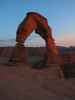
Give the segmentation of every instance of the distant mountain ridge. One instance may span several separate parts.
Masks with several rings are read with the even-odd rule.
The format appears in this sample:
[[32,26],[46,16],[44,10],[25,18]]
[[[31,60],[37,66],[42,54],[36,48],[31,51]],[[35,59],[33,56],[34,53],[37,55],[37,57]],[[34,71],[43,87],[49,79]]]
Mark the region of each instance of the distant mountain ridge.
[[[15,46],[16,42],[15,39],[9,39],[7,40],[0,40],[0,47],[11,47]],[[71,52],[69,51],[75,52],[75,46],[68,47],[62,46],[57,46],[61,52],[65,52],[63,51],[67,52]],[[36,45],[31,44],[33,45],[27,45],[26,43],[26,47],[29,47],[34,48],[32,47],[37,48],[46,48],[44,46]]]
[[16,42],[15,39],[9,39],[7,40],[0,40],[0,47],[3,47],[14,46]]

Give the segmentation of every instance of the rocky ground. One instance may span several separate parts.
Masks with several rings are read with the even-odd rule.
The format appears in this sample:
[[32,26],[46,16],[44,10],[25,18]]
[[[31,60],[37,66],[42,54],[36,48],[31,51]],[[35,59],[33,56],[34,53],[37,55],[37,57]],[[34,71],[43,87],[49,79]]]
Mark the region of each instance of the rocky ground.
[[[11,66],[7,64],[7,63],[9,59],[8,54],[6,54],[6,50],[4,51],[5,50],[1,51],[0,52],[3,52],[0,55],[0,100],[75,100],[75,78],[65,79],[67,78],[62,78],[58,77],[60,76],[59,66],[57,65],[51,65],[47,68],[42,69],[38,70],[39,69],[33,69],[31,65],[32,64],[27,64],[27,65],[23,63],[18,63],[17,65],[13,65]],[[9,57],[11,53],[12,52],[9,52]],[[8,56],[5,56],[6,55]],[[32,60],[33,62],[33,59]]]
[[56,70],[57,69],[49,68],[41,70],[32,69],[32,68],[23,64],[18,64],[20,65],[12,66],[12,67],[5,65],[0,65],[0,100],[50,100],[51,97],[51,100],[74,100],[75,98],[75,80],[73,79],[65,80],[67,79],[58,79],[58,74]]

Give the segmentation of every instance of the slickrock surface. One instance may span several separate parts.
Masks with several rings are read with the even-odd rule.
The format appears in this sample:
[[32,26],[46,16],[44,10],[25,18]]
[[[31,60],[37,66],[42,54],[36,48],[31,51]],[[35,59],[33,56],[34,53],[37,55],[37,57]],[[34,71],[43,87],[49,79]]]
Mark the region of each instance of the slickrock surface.
[[[33,69],[30,64],[28,65],[21,63],[20,63],[16,65],[9,66],[7,63],[9,59],[9,58],[11,55],[12,49],[10,48],[6,49],[8,50],[4,50],[0,49],[0,100],[75,100],[75,79],[69,79],[67,80],[62,78],[61,80],[59,77],[59,66],[55,65],[50,65],[50,67],[49,68],[37,70],[38,69]],[[8,54],[5,53],[8,52]],[[7,51],[9,50],[10,52]]]

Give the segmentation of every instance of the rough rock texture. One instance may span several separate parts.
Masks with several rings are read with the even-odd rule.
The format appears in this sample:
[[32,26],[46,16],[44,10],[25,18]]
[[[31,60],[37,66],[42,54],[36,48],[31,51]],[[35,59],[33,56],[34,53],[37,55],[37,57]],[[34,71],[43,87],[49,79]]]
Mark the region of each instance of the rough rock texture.
[[32,58],[33,58],[33,56],[29,59],[31,64],[27,65],[23,63],[19,63],[15,65],[9,66],[7,63],[9,59],[9,58],[11,55],[12,50],[11,48],[7,48],[5,49],[4,47],[4,51],[1,47],[0,52],[0,100],[51,100],[49,99],[54,100],[75,100],[75,79],[71,79],[67,80],[62,78],[61,80],[60,77],[60,72],[59,68],[61,68],[57,65],[51,65],[47,68],[41,69],[40,70],[34,69],[32,68],[31,63],[35,64],[33,63],[38,60],[38,58],[36,59],[35,60],[36,56],[34,59],[30,59]]

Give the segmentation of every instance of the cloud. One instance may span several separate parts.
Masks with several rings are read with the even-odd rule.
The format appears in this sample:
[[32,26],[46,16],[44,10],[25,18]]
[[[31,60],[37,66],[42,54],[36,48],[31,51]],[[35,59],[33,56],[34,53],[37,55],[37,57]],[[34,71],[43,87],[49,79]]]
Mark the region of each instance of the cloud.
[[70,46],[75,46],[75,36],[72,32],[72,35],[71,33],[67,33],[65,34],[60,38],[56,40],[56,43],[61,45]]

